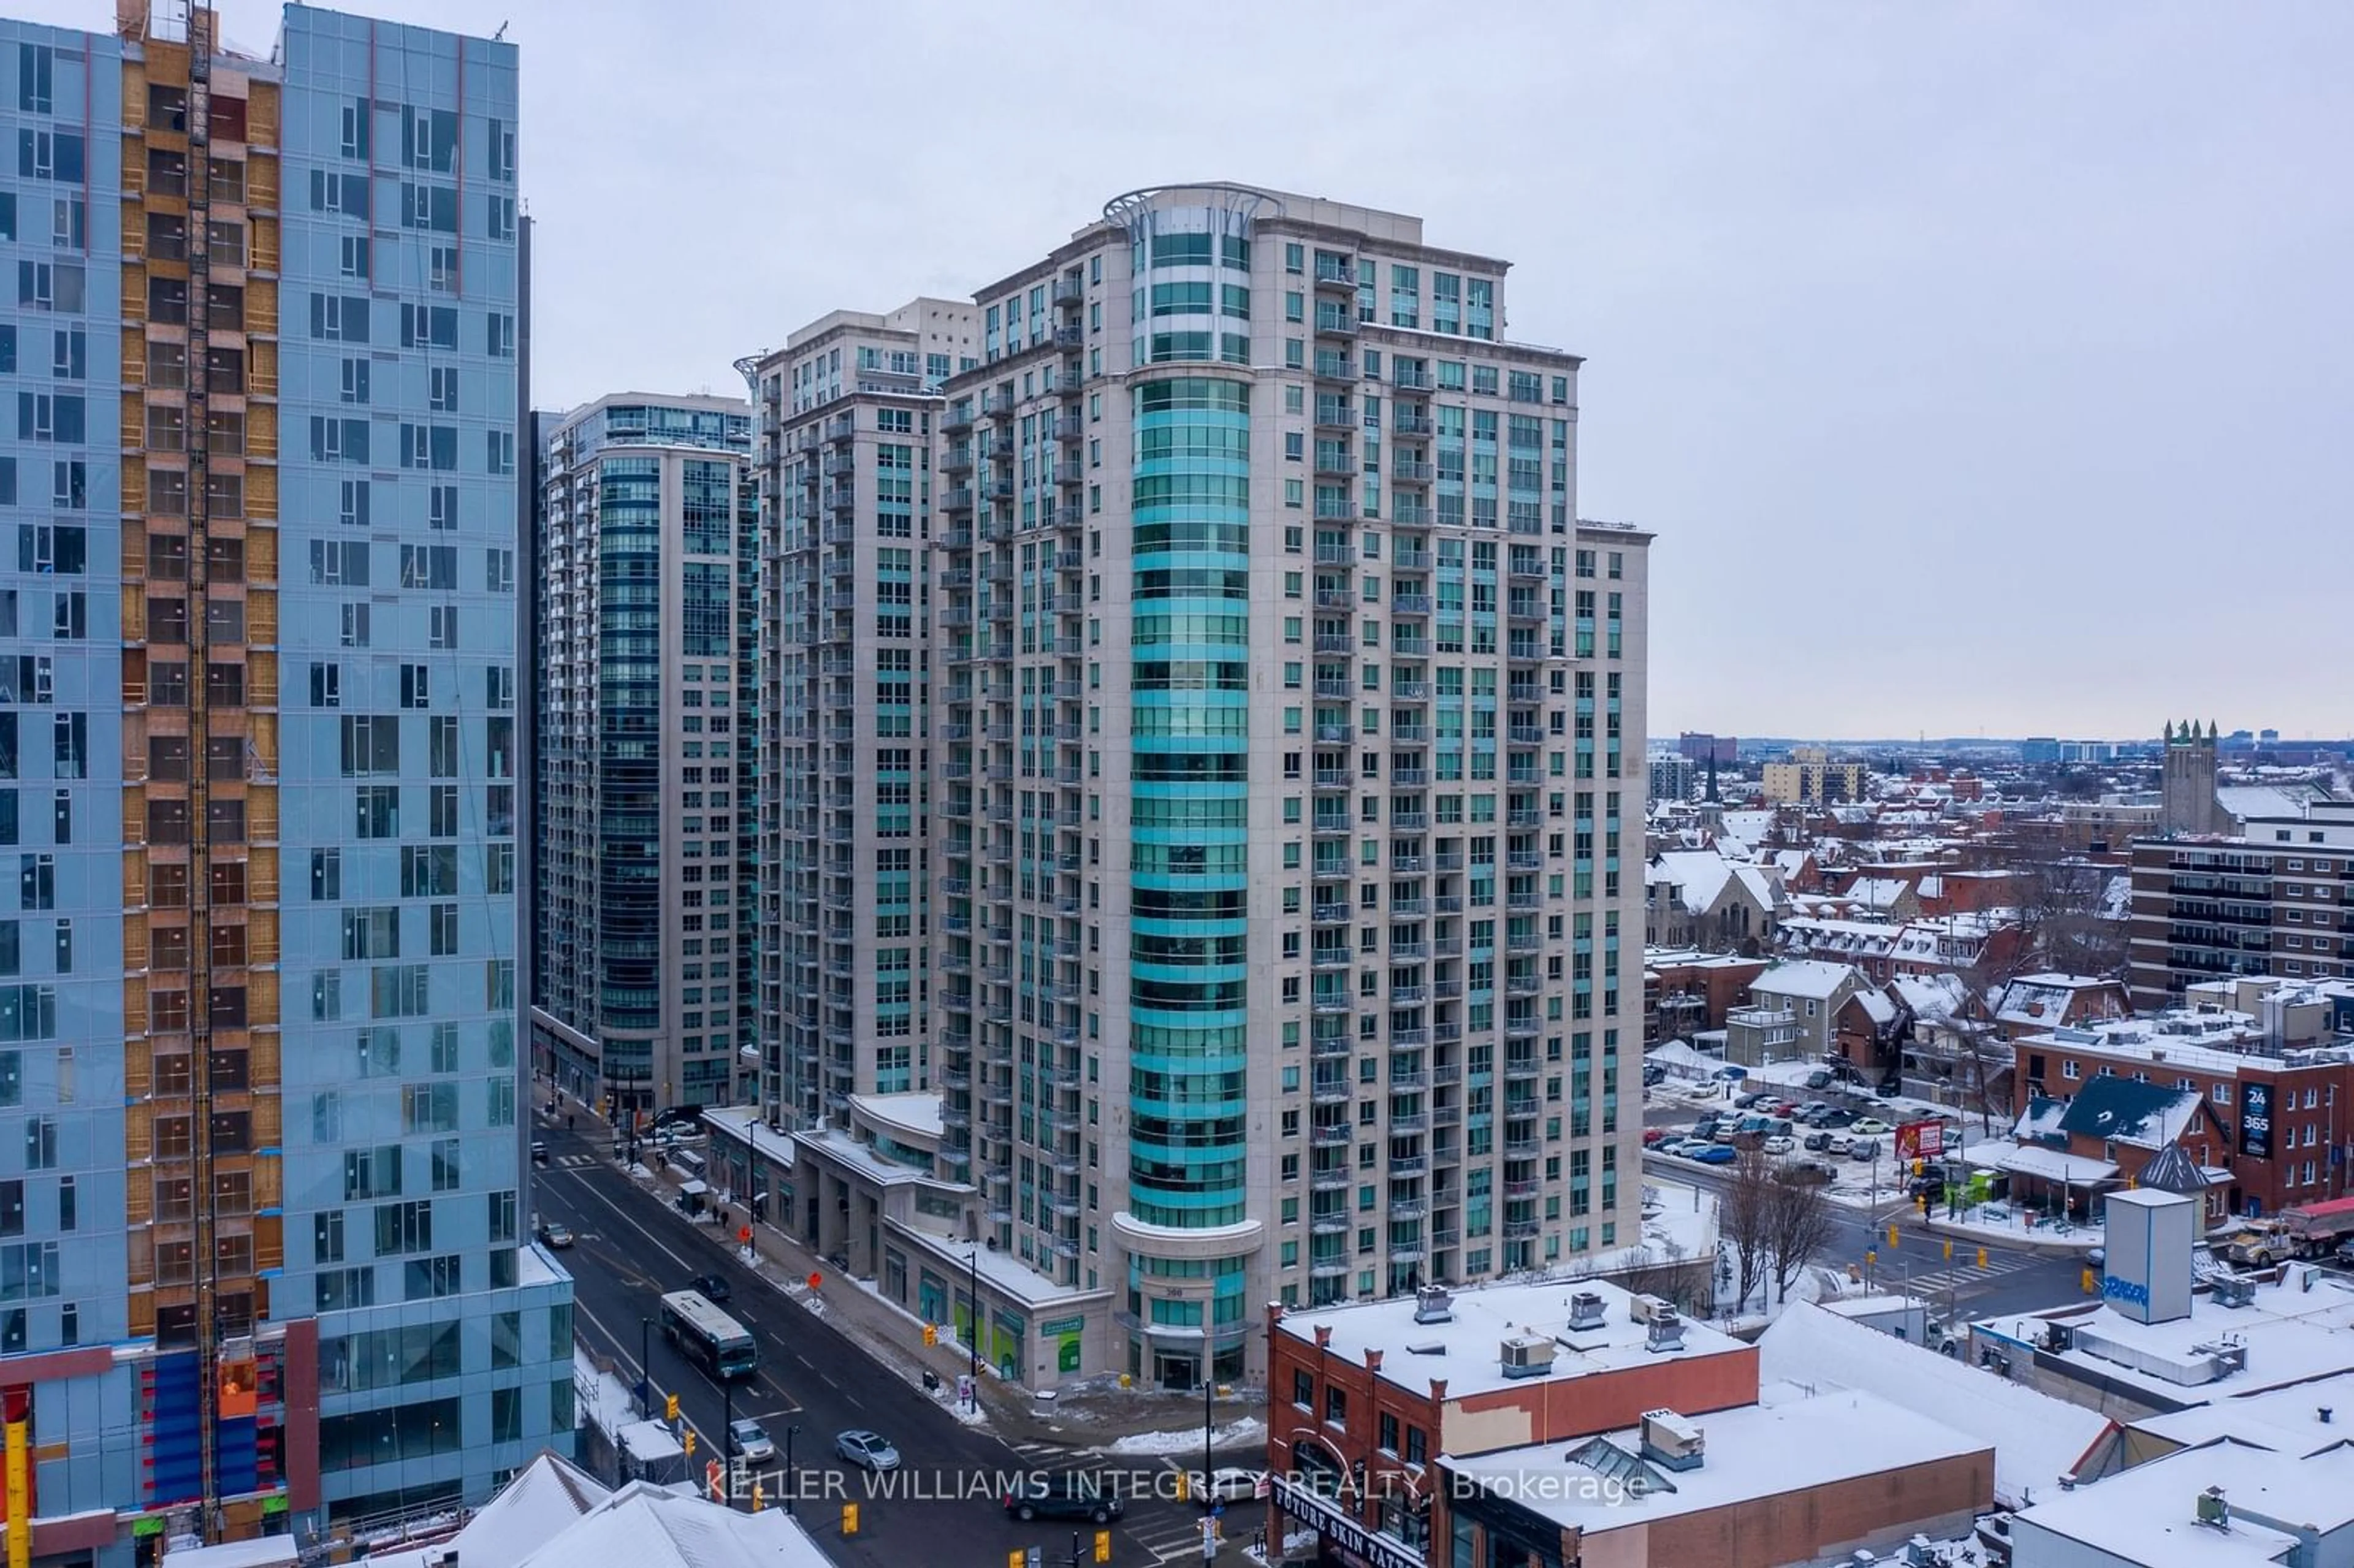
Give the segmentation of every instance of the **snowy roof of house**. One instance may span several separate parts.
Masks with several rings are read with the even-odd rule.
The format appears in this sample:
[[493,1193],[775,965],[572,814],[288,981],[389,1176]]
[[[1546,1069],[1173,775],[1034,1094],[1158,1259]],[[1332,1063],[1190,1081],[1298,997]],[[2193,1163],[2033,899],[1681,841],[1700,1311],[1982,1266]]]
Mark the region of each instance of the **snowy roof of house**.
[[2041,1144],[2027,1144],[1999,1139],[1970,1145],[1962,1151],[1963,1160],[1970,1165],[2073,1184],[2093,1184],[2113,1179],[2119,1169],[2115,1162],[2085,1156],[2078,1156]]
[[2199,1114],[2204,1099],[2197,1089],[2176,1089],[2110,1074],[2100,1074],[2082,1083],[2061,1118],[2060,1128],[2064,1134],[2126,1144],[2157,1150],[2175,1142]]
[[[1669,1353],[1648,1351],[1649,1326],[1631,1317],[1631,1293],[1607,1280],[1561,1278],[1459,1288],[1450,1292],[1449,1321],[1417,1323],[1416,1296],[1288,1310],[1278,1321],[1278,1331],[1313,1344],[1318,1328],[1331,1330],[1328,1353],[1338,1361],[1362,1367],[1369,1349],[1384,1353],[1378,1378],[1418,1397],[1427,1397],[1431,1379],[1445,1379],[1449,1401],[1530,1383],[1547,1383],[1747,1350],[1741,1342],[1694,1320],[1684,1320],[1681,1351]],[[1532,1333],[1552,1339],[1558,1347],[1550,1374],[1519,1380],[1504,1375],[1500,1351],[1505,1340]],[[1604,1302],[1604,1325],[1599,1330],[1572,1330],[1566,1327],[1572,1294],[1595,1292]]]
[[[1442,1461],[1457,1478],[1590,1537],[1758,1499],[1801,1494],[1825,1486],[1988,1452],[1988,1445],[1896,1403],[1847,1388],[1812,1394],[1785,1385],[1773,1399],[1691,1418],[1705,1436],[1706,1461],[1697,1469],[1670,1472],[1641,1463],[1639,1428],[1609,1434],[1606,1441],[1582,1437],[1469,1457],[1445,1456]],[[1650,1484],[1640,1490],[1605,1489],[1601,1478],[1622,1478],[1638,1469]],[[1600,1464],[1585,1462],[1581,1448]]]
[[2104,1415],[1855,1321],[1818,1305],[1801,1304],[1787,1308],[1759,1340],[1760,1376],[1767,1381],[1859,1390],[1903,1405],[1994,1448],[1997,1499],[2015,1507],[2030,1489],[2052,1489],[2060,1474],[2072,1469],[2111,1425]]
[[[2264,1448],[2225,1440],[2154,1459],[2068,1492],[2052,1488],[2010,1522],[2014,1548],[2022,1561],[2059,1561],[2062,1552],[2043,1547],[2041,1537],[2057,1537],[2141,1568],[2230,1568],[2280,1563],[2299,1545],[2297,1536],[2245,1516],[2295,1521],[2327,1535],[2354,1521],[2354,1452],[2341,1446],[2292,1461]],[[2211,1489],[2220,1489],[2230,1511],[2226,1524],[2201,1522],[2195,1513],[2196,1499]]]
[[1903,878],[1862,877],[1855,881],[1845,890],[1843,896],[1864,906],[1877,908],[1893,907],[1903,898],[1912,885]]
[[461,1545],[460,1562],[469,1568],[569,1568],[581,1563],[627,1563],[631,1568],[830,1568],[830,1562],[793,1517],[773,1508],[757,1514],[638,1480],[623,1487],[559,1533],[530,1544],[521,1554],[511,1557],[475,1553]]
[[1841,984],[1858,973],[1850,965],[1822,960],[1798,959],[1773,964],[1751,981],[1751,990],[1776,995],[1825,1000],[1833,995]]
[[1891,983],[1917,1018],[1934,1021],[1950,1018],[1966,1004],[1968,995],[1967,986],[1958,976],[1949,973],[1931,975],[1899,975]]
[[2062,975],[2036,975],[2016,978],[2006,986],[1995,1010],[2003,1022],[2051,1026],[2060,1024],[2078,991],[2107,983],[2098,980]]

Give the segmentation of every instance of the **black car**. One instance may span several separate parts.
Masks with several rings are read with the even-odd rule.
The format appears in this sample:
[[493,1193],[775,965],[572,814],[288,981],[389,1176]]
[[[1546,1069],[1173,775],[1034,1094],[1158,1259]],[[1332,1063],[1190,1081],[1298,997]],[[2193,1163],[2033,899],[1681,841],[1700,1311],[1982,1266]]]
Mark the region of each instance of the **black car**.
[[724,1305],[731,1298],[732,1290],[728,1281],[723,1277],[714,1273],[696,1277],[690,1282],[688,1287],[701,1295],[715,1305]]
[[1101,1526],[1124,1515],[1124,1501],[1110,1480],[1094,1475],[1075,1472],[1031,1477],[1007,1491],[1002,1502],[1007,1514],[1025,1521],[1040,1519],[1086,1520]]

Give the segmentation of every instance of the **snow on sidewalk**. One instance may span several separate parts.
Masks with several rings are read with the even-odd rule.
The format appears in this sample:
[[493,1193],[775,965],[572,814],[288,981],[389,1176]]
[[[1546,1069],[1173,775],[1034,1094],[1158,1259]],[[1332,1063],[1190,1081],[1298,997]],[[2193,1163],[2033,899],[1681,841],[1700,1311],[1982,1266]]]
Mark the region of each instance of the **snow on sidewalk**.
[[[1170,1455],[1178,1456],[1198,1453],[1204,1445],[1204,1433],[1198,1428],[1191,1430],[1145,1432],[1120,1437],[1103,1446],[1103,1452],[1128,1456]],[[1263,1436],[1267,1429],[1264,1422],[1257,1417],[1245,1416],[1212,1430],[1209,1442],[1213,1449],[1239,1445]]]

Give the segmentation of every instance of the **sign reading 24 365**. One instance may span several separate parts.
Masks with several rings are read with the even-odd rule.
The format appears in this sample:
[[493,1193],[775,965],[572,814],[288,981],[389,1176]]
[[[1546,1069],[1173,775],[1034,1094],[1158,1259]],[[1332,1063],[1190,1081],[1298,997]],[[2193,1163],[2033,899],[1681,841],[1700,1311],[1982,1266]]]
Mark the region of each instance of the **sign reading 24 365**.
[[2266,1160],[2270,1159],[2273,1141],[2271,1107],[2273,1086],[2267,1083],[2248,1080],[2242,1085],[2240,1152],[2253,1159]]

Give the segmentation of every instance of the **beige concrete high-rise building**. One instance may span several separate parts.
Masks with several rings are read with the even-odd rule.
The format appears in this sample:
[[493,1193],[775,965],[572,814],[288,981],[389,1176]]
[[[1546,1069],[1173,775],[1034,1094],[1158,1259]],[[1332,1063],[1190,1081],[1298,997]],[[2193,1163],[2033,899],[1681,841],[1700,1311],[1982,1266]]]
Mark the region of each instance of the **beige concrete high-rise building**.
[[[890,318],[830,316],[764,363],[759,395],[783,556],[828,565],[781,572],[779,691],[786,853],[778,855],[780,1016],[808,997],[816,1026],[787,1024],[781,1075],[798,1108],[795,1222],[915,1311],[979,1335],[989,1359],[1025,1381],[1112,1370],[1176,1386],[1262,1369],[1259,1311],[1578,1263],[1639,1240],[1638,1084],[1648,535],[1575,516],[1576,355],[1503,339],[1505,261],[1426,243],[1418,218],[1235,185],[1131,192],[1045,255],[955,306],[922,301]],[[889,540],[870,524],[869,446],[910,448],[918,500]],[[938,387],[851,388],[852,347],[955,359]],[[843,339],[837,395],[804,403],[823,333]],[[915,1021],[889,1044],[861,1033],[904,985]]]

